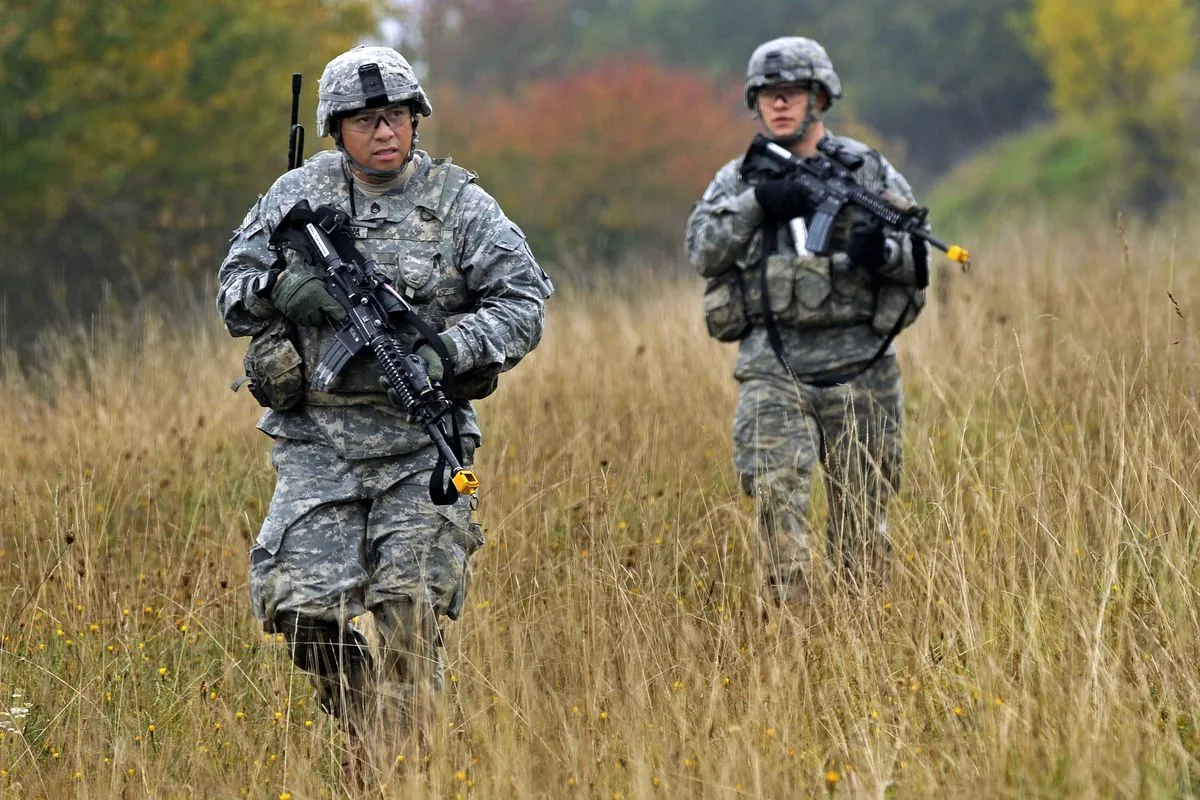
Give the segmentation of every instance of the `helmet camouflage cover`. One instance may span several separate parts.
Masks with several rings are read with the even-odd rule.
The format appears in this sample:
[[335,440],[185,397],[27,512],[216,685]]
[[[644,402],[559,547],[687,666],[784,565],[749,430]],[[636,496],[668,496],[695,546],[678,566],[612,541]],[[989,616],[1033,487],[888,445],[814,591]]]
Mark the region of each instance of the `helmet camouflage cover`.
[[320,78],[316,113],[318,137],[335,133],[333,119],[341,114],[406,101],[413,101],[416,113],[426,116],[432,115],[432,107],[409,62],[393,48],[379,46],[358,46],[338,56],[328,63]]
[[813,40],[801,37],[782,37],[765,42],[755,49],[750,58],[747,68],[745,87],[746,105],[754,111],[758,90],[765,86],[808,81],[819,84],[832,101],[844,97],[840,80],[825,49]]

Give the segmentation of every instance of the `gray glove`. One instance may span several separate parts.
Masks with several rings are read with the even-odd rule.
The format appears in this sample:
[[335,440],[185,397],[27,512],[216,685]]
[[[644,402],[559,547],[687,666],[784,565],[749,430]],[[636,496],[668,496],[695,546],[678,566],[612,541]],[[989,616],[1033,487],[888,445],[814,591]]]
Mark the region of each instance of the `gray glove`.
[[322,281],[317,276],[296,273],[289,270],[281,273],[270,292],[270,301],[283,314],[298,325],[309,326],[318,326],[326,323],[328,317],[341,324],[346,318],[346,313],[327,291]]
[[[427,343],[419,346],[414,353],[420,357],[426,362],[428,369],[428,374],[431,381],[440,381],[444,376],[444,367],[441,359],[433,347]],[[452,363],[458,352],[453,340],[443,334],[438,337],[445,347]]]

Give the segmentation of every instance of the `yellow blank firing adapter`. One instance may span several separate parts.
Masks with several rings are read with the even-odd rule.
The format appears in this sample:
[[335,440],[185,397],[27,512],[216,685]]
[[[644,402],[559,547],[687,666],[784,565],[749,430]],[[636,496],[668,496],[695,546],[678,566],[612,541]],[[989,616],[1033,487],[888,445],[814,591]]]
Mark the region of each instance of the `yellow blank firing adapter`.
[[452,482],[460,494],[474,494],[478,489],[480,485],[479,481],[472,470],[461,469],[452,476]]
[[947,256],[952,260],[962,265],[964,270],[969,268],[970,264],[970,254],[966,249],[958,245],[951,245],[946,251]]

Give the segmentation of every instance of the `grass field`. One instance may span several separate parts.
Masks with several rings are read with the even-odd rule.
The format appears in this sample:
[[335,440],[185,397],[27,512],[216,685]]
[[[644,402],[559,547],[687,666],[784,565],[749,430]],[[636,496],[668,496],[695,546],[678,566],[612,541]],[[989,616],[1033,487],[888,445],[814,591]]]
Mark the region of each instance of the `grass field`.
[[[764,623],[757,611],[753,517],[732,476],[728,435],[735,393],[730,350],[703,335],[698,282],[648,277],[635,293],[563,289],[553,301],[545,342],[481,408],[487,438],[478,463],[486,535],[465,617],[447,629],[448,681],[427,764],[400,763],[372,796],[467,797],[1186,797],[1200,795],[1200,715],[1197,524],[1200,489],[1196,316],[1200,310],[1200,227],[1128,230],[1104,224],[1063,232],[1013,226],[980,243],[973,273],[941,274],[928,310],[900,342],[908,392],[904,487],[891,509],[897,576],[885,594],[856,599],[829,590],[806,612]],[[316,710],[306,680],[249,616],[245,557],[270,497],[269,440],[252,429],[258,409],[247,395],[228,392],[245,344],[228,339],[214,318],[181,333],[152,318],[65,335],[48,345],[44,374],[0,378],[0,706],[0,797],[342,797],[339,732]]]

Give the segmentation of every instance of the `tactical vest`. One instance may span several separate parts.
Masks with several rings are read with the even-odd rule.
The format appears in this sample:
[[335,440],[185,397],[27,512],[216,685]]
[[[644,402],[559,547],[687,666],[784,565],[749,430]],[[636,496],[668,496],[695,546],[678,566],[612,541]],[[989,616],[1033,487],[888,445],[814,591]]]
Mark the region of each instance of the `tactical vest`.
[[[466,277],[456,265],[451,214],[462,188],[475,180],[475,174],[445,159],[433,160],[427,173],[414,175],[402,193],[367,199],[356,197],[354,223],[358,247],[366,258],[375,260],[434,331],[445,331],[452,316],[471,311]],[[379,372],[373,359],[358,357],[344,369],[332,395],[308,391],[305,402],[318,405],[334,405],[388,402],[380,392]],[[309,198],[313,206],[329,202],[350,214],[350,188],[343,169],[341,153],[326,151],[311,158],[305,168],[328,171],[328,183],[335,197]],[[307,374],[334,340],[334,330],[327,326],[301,328],[298,343]],[[415,330],[402,327],[399,338],[401,346],[410,352],[419,336]],[[289,268],[314,272],[311,266],[301,263],[294,253],[288,253]]]
[[[764,325],[768,316],[781,328],[823,329],[869,325],[881,336],[893,335],[898,328],[911,324],[925,303],[924,286],[919,289],[890,281],[852,262],[843,252],[855,211],[847,208],[838,218],[832,244],[832,257],[797,256],[786,226],[763,225],[756,231],[728,271],[708,280],[704,297],[705,319],[710,335],[722,341],[735,341],[744,337],[752,327]],[[860,174],[865,190],[876,192],[885,190],[881,161],[876,158],[867,160],[870,167]],[[835,137],[841,144],[865,155],[875,152],[851,139]],[[748,190],[751,184],[740,178],[736,189],[738,193]]]
[[[778,326],[802,329],[846,327],[872,321],[880,286],[877,277],[868,270],[855,264],[841,251],[829,257],[797,256],[785,229],[765,226],[756,231],[731,269],[708,281],[704,300],[706,321],[710,334],[722,342],[741,339],[750,327],[763,324],[768,314]],[[835,251],[844,247],[845,233],[840,229],[834,238]],[[839,222],[839,229],[847,227],[847,214]]]

